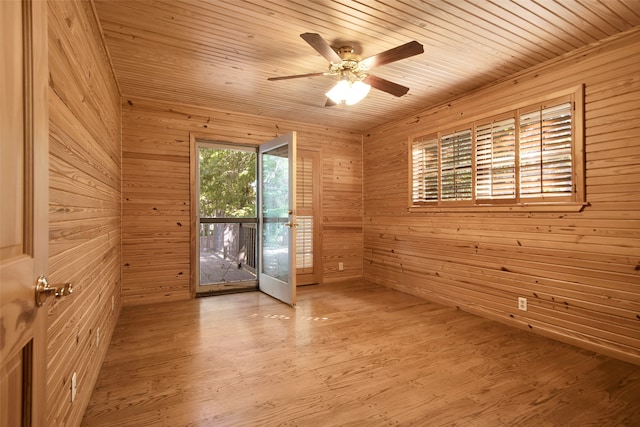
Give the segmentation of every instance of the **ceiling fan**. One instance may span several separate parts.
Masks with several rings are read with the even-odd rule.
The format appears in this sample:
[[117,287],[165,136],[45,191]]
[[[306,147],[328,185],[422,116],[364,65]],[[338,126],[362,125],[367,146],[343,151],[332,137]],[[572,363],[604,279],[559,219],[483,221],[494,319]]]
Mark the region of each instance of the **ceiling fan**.
[[330,106],[343,103],[350,105],[357,103],[365,97],[371,87],[389,93],[399,98],[409,92],[409,88],[367,73],[373,68],[413,56],[424,52],[423,46],[415,41],[410,42],[372,56],[363,59],[355,53],[352,46],[344,46],[336,49],[330,46],[318,33],[304,33],[299,36],[330,62],[329,71],[267,78],[271,81],[320,76],[337,76],[340,81],[326,94],[328,98],[326,106]]

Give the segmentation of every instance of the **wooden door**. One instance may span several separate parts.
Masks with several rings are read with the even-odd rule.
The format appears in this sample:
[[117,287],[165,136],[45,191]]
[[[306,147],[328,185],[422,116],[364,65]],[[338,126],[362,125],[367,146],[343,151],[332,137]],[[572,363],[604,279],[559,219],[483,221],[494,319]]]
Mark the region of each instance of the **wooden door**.
[[320,228],[322,215],[320,211],[321,204],[320,199],[320,152],[311,150],[299,149],[297,155],[297,185],[296,210],[298,226],[296,232],[296,238],[297,286],[319,283],[321,278],[321,259]]
[[0,426],[44,426],[46,413],[46,310],[36,306],[35,288],[38,277],[46,272],[48,241],[47,221],[48,203],[48,181],[47,28],[47,5],[45,1],[0,1],[0,95],[0,130],[1,134],[0,155],[1,224],[0,229]]

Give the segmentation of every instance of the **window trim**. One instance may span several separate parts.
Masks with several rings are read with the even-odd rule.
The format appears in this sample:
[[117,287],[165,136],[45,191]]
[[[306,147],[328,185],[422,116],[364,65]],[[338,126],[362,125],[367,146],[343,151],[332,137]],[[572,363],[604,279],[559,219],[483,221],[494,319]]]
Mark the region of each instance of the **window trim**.
[[[584,84],[568,89],[530,98],[504,108],[496,108],[492,111],[474,115],[436,128],[426,128],[409,136],[408,141],[408,212],[481,211],[562,211],[577,212],[589,205],[586,201],[585,187],[584,138]],[[564,100],[572,103],[572,176],[573,192],[571,196],[558,196],[546,198],[520,198],[518,188],[515,199],[476,199],[476,125],[480,122],[485,122],[514,117],[516,133],[519,133],[519,116],[535,108],[560,104]],[[441,200],[441,150],[440,137],[452,130],[461,130],[471,128],[473,137],[472,188],[472,200],[456,201]],[[418,203],[413,203],[413,147],[415,141],[438,136],[438,201]],[[519,134],[516,138],[516,185],[519,185]]]

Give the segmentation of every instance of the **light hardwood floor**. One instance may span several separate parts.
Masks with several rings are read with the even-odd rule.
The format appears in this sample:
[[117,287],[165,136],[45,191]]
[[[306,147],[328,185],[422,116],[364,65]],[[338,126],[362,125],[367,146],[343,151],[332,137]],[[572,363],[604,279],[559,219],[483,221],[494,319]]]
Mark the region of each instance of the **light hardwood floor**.
[[257,292],[218,296],[187,301],[125,308],[122,313],[97,384],[84,419],[83,426],[383,426],[391,425],[446,426],[640,426],[640,367],[612,359],[379,286],[361,282],[354,282],[298,288],[298,308],[291,308]]

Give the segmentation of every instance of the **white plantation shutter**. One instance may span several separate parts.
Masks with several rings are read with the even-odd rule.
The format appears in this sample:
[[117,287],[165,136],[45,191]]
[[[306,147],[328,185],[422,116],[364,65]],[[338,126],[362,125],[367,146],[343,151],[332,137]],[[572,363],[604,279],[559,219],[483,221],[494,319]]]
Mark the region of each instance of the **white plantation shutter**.
[[296,201],[298,214],[296,218],[298,225],[296,229],[296,263],[297,273],[313,272],[313,214],[313,163],[311,158],[307,157],[299,156],[296,163],[297,171]]
[[471,129],[465,130],[442,136],[441,141],[441,200],[472,200],[472,134]]
[[296,162],[297,171],[296,196],[297,209],[313,209],[313,184],[312,163],[312,159],[305,157],[299,157]]
[[516,199],[516,149],[515,118],[509,118],[476,126],[476,146],[475,150],[476,160],[476,199]]
[[540,109],[520,116],[520,142],[519,146],[520,164],[520,198],[531,198],[571,196],[573,187],[572,176],[572,104],[568,102],[556,106]]
[[411,198],[413,207],[419,208],[421,204],[441,207],[474,206],[478,207],[519,205],[526,206],[565,205],[572,209],[584,207],[584,157],[583,128],[584,122],[583,87],[579,86],[555,98],[535,101],[526,107],[502,111],[466,124],[458,124],[455,131],[430,132],[426,135],[413,138],[410,153],[412,177]]
[[428,137],[422,137],[414,139],[412,146],[412,199],[413,203],[433,202],[438,202],[438,139],[435,135]]
[[313,268],[313,216],[297,216],[296,219],[298,225],[296,229],[296,268],[300,270],[311,269]]

